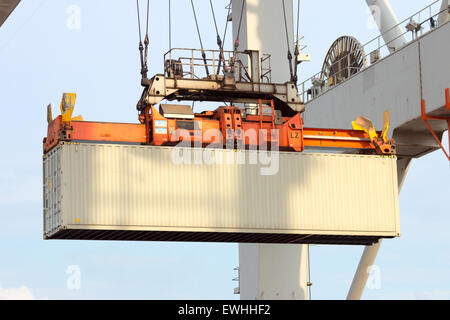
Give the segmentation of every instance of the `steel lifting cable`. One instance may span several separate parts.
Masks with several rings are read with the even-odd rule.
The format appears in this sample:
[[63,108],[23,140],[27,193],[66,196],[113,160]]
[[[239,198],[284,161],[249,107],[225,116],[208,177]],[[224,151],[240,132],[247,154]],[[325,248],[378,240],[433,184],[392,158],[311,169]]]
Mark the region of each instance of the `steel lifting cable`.
[[239,44],[240,31],[241,27],[243,14],[244,10],[244,6],[246,1],[244,0],[242,0],[242,5],[241,10],[239,23],[238,28],[237,34],[235,42],[235,49],[236,51]]
[[214,8],[212,2],[212,0],[209,0],[213,19],[216,32],[217,40],[217,44],[219,48],[220,51],[219,56],[219,61],[217,70],[216,74],[218,75],[220,72],[221,65],[223,58],[223,44],[219,34],[217,23],[215,15]]
[[299,60],[298,62],[298,57],[300,53],[299,50],[299,26],[300,6],[300,0],[298,0],[297,3],[297,18],[296,25],[296,43],[294,51],[295,60],[294,67],[294,78],[296,84],[298,79],[297,75]]
[[228,18],[230,14],[231,10],[231,8],[232,0],[230,0],[230,2],[228,6],[228,10],[226,20],[224,31],[224,34],[222,38],[223,39],[223,43],[225,42],[226,34],[227,34]]
[[139,4],[139,0],[136,0],[137,14],[138,26],[139,38],[140,42],[142,42],[141,31],[140,15]]
[[222,41],[220,37],[217,25],[217,23],[213,6],[212,1],[213,0],[209,0],[212,14],[213,19],[216,32],[217,38],[217,43],[219,47],[219,49],[222,45]]
[[228,6],[228,11],[227,13],[225,25],[224,32],[222,40],[222,45],[220,49],[220,53],[221,57],[220,56],[219,66],[217,74],[219,74],[220,64],[223,60],[223,67],[224,71],[228,71],[227,64],[226,66],[225,59],[223,53],[223,48],[225,41],[227,32],[228,20],[229,14],[230,16],[232,0],[230,0],[230,2]]
[[288,32],[286,15],[285,4],[285,0],[282,0],[283,13],[284,19],[285,29],[287,45],[288,52],[287,59],[288,57],[289,66],[291,81],[295,80],[294,79],[293,75],[292,60],[292,55],[290,51],[290,46]]
[[[297,22],[296,29],[296,35],[298,35],[299,29],[299,24],[300,8],[300,0],[298,0],[297,3],[297,19],[296,24]],[[298,43],[298,40],[297,41]]]
[[148,35],[148,30],[149,10],[149,0],[147,2],[147,14],[146,33],[144,41],[145,47],[145,57],[144,54],[144,46],[142,41],[141,26],[140,15],[139,4],[139,0],[136,0],[137,16],[138,20],[139,42],[140,61],[141,65],[141,73],[142,79],[146,79],[147,77],[147,73],[148,69],[147,66],[148,46],[149,42]]
[[237,33],[235,41],[234,46],[233,56],[231,66],[232,72],[234,72],[236,56],[237,54],[237,49],[239,46],[240,28],[241,30],[242,19],[244,10],[244,6],[246,2],[246,0],[242,0],[242,3],[240,17]]
[[147,78],[148,65],[147,63],[148,55],[148,51],[149,39],[148,35],[149,25],[149,1],[151,0],[147,0],[147,8],[146,27],[146,32],[144,42],[145,47],[144,58],[145,74],[145,78]]
[[171,0],[169,0],[168,3],[168,14],[169,34],[168,33],[169,39],[169,52],[172,48],[171,39]]
[[140,56],[141,70],[141,74],[143,78],[144,63],[143,52],[143,50],[144,50],[142,41],[141,30],[140,14],[139,5],[139,0],[136,0],[137,14],[138,25],[139,37],[139,48]]
[[199,39],[200,44],[201,48],[202,56],[204,63],[206,73],[208,78],[210,77],[209,70],[207,64],[206,55],[204,50],[200,32],[197,19],[194,5],[193,0],[191,0],[191,4],[193,12],[195,22]]

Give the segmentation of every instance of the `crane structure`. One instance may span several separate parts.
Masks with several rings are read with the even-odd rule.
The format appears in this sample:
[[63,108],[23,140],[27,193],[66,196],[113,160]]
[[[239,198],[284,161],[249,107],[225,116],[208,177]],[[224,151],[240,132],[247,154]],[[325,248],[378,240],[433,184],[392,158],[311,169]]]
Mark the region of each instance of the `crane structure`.
[[[447,40],[450,35],[450,4],[448,0],[436,1],[399,23],[388,0],[366,0],[380,31],[380,36],[368,42],[362,49],[368,51],[362,55],[371,62],[353,75],[344,78],[338,83],[317,82],[319,74],[300,84],[302,101],[305,101],[306,110],[305,114],[309,124],[319,127],[325,127],[331,123],[340,129],[346,125],[345,117],[355,112],[360,112],[374,118],[376,125],[380,125],[379,119],[372,117],[381,111],[386,105],[390,105],[391,121],[389,132],[397,144],[397,163],[399,190],[400,190],[412,159],[420,157],[436,150],[443,149],[448,159],[448,153],[444,149],[441,143],[443,132],[450,129],[450,106],[449,91],[450,83],[447,72],[450,68],[448,54],[450,47]],[[365,248],[347,297],[349,299],[360,299],[362,295],[368,276],[367,268],[373,264],[381,244],[380,242]],[[388,49],[389,54],[383,58],[379,55],[383,49]],[[349,54],[342,56],[342,61],[348,60]]]
[[[144,89],[141,99],[137,103],[139,123],[133,124],[92,122],[72,117],[76,97],[75,94],[64,94],[60,105],[61,115],[53,119],[51,106],[48,106],[48,132],[44,142],[44,152],[46,153],[63,141],[67,142],[88,141],[122,142],[160,146],[174,146],[183,141],[190,144],[197,143],[204,147],[211,146],[244,149],[257,148],[261,145],[276,146],[278,150],[300,152],[310,147],[321,148],[348,149],[355,153],[386,155],[395,155],[395,142],[387,138],[386,132],[389,125],[389,116],[385,117],[383,132],[376,132],[372,125],[362,118],[356,119],[360,125],[354,125],[354,129],[312,128],[304,128],[301,114],[305,108],[299,97],[296,85],[290,82],[282,83],[272,83],[260,81],[261,68],[252,68],[251,72],[244,67],[238,68],[243,64],[236,58],[236,66],[230,66],[242,73],[237,76],[242,81],[235,81],[235,74],[228,76],[216,76],[217,61],[221,61],[215,51],[211,51],[211,56],[205,57],[206,64],[201,66],[211,69],[213,76],[202,78],[193,61],[202,60],[201,54],[204,50],[189,49],[193,55],[188,58],[176,56],[177,50],[173,48],[169,53],[172,59],[166,61],[166,73],[156,75],[149,79],[143,79]],[[194,114],[190,105],[170,104],[160,104],[164,100],[221,102],[225,105],[213,110]],[[251,57],[251,65],[257,65],[260,60],[259,53],[254,51],[248,53]],[[182,68],[190,70],[190,74],[185,74]],[[244,108],[236,105],[246,103]],[[184,59],[191,60],[184,64]],[[244,77],[250,73],[250,78]],[[159,110],[155,107],[159,104]]]
[[[139,114],[137,123],[111,123],[86,121],[81,117],[72,117],[76,96],[72,93],[64,93],[60,106],[61,114],[53,119],[51,105],[47,110],[48,130],[43,142],[44,159],[50,159],[61,145],[98,143],[146,146],[154,150],[179,146],[190,148],[264,151],[270,149],[298,155],[311,149],[338,154],[348,154],[382,160],[386,158],[397,159],[398,181],[400,188],[411,159],[437,149],[445,129],[449,126],[450,102],[448,88],[448,74],[441,70],[450,70],[449,59],[444,56],[450,48],[439,51],[432,49],[434,44],[448,47],[449,24],[448,15],[449,6],[442,5],[438,13],[430,17],[435,25],[428,33],[420,34],[421,24],[411,19],[404,32],[387,1],[366,0],[370,8],[376,7],[382,18],[377,21],[389,55],[380,60],[380,47],[370,53],[370,62],[364,46],[352,37],[341,37],[333,44],[319,74],[298,86],[297,65],[310,58],[300,52],[299,40],[294,42],[293,15],[285,14],[293,11],[292,1],[250,0],[232,0],[228,18],[233,24],[234,51],[226,51],[218,34],[219,50],[205,50],[200,38],[201,49],[171,48],[164,57],[164,72],[147,78],[147,57],[148,37],[140,41],[141,69],[143,92],[136,106]],[[251,239],[239,245],[239,287],[235,290],[244,299],[306,299],[309,283],[307,277],[308,243],[317,243],[311,235],[288,243],[268,239],[263,243],[252,243]],[[348,297],[359,300],[367,278],[366,268],[374,261],[382,236],[378,235],[370,239]],[[212,109],[195,114],[190,104],[176,104],[171,101],[204,101],[221,105]],[[395,65],[407,56],[410,71],[416,75],[405,78],[405,74],[396,73]],[[53,195],[52,180],[46,178],[44,188],[51,190],[45,195],[44,216],[50,212],[48,201]],[[412,110],[409,98],[414,94],[422,107]],[[404,100],[396,98],[398,89],[392,82],[403,83],[404,90],[400,92]],[[260,23],[273,20],[278,12],[284,23]],[[414,32],[415,39],[408,43],[405,36],[406,32]],[[437,61],[446,65],[435,69],[430,61]],[[375,120],[375,125],[368,119],[358,114],[368,115]],[[95,238],[108,233],[98,229]],[[438,92],[445,94],[445,99],[437,99]],[[390,115],[395,114],[395,119],[391,124]],[[195,239],[211,239],[201,235]]]
[[19,4],[20,0],[2,0],[2,2],[0,4],[0,28],[9,16],[14,10],[17,6]]

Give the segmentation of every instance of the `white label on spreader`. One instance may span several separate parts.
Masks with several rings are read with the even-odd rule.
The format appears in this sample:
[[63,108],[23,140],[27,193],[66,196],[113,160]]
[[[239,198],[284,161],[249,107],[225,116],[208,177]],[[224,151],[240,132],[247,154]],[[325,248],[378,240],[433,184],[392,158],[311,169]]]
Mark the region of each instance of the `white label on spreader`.
[[165,120],[155,120],[155,127],[162,127],[166,128],[167,126],[167,121]]
[[167,128],[155,128],[155,133],[158,134],[167,134]]

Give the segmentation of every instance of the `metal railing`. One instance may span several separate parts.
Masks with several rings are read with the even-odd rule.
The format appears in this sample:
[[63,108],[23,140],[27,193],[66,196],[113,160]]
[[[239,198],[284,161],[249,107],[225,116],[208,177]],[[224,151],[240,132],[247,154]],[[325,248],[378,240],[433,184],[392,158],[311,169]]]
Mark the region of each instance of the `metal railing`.
[[[306,103],[312,100],[331,89],[335,86],[354,76],[360,71],[390,55],[389,49],[391,44],[400,38],[410,34],[410,38],[404,46],[419,38],[438,27],[438,16],[449,9],[441,11],[440,6],[441,0],[437,0],[432,3],[423,9],[405,19],[382,34],[371,40],[362,46],[365,56],[363,57],[366,62],[365,66],[357,71],[351,70],[352,66],[348,63],[348,78],[336,80],[339,73],[342,73],[342,69],[330,75],[325,75],[323,70],[317,73],[313,76],[302,82],[298,86],[302,101]],[[405,31],[388,43],[384,43],[383,36],[398,28],[399,26],[403,27]],[[350,52],[335,63],[340,63],[346,59],[350,59],[352,52]],[[372,57],[371,61],[369,63],[369,57]],[[438,6],[437,10],[434,8]]]
[[[176,77],[194,79],[221,80],[224,76],[223,73],[225,68],[229,70],[233,69],[235,74],[236,81],[243,82],[252,82],[250,68],[246,65],[250,63],[249,53],[243,52],[236,52],[237,57],[234,58],[235,51],[206,50],[186,48],[173,48],[164,55],[165,71],[165,75],[169,77]],[[263,54],[259,61],[260,77],[257,82],[266,83],[270,83],[271,79],[271,56],[267,54]]]
[[261,58],[261,62],[260,67],[261,65],[261,82],[265,82],[270,83],[272,82],[271,77],[271,55],[269,54],[263,54]]

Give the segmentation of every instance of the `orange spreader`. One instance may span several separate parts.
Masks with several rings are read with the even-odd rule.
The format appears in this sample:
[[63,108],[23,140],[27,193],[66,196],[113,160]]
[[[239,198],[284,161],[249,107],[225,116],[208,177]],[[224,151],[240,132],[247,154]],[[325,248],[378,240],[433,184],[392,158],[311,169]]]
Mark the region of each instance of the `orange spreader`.
[[[81,141],[115,142],[154,145],[175,145],[181,141],[200,142],[202,146],[213,144],[235,148],[265,145],[268,146],[277,145],[279,149],[296,152],[301,152],[307,147],[356,149],[363,152],[381,154],[391,154],[395,151],[391,144],[387,144],[382,148],[372,143],[368,134],[363,131],[353,130],[304,128],[300,112],[292,117],[283,117],[276,120],[273,103],[260,101],[260,110],[259,115],[248,115],[243,119],[241,109],[236,107],[220,107],[216,110],[195,114],[194,119],[171,119],[163,117],[152,105],[146,109],[145,114],[140,115],[140,124],[75,121],[63,123],[60,115],[49,124],[47,136],[44,140],[44,152],[48,152],[61,141]],[[272,112],[262,113],[263,104],[268,105]]]

